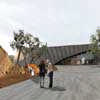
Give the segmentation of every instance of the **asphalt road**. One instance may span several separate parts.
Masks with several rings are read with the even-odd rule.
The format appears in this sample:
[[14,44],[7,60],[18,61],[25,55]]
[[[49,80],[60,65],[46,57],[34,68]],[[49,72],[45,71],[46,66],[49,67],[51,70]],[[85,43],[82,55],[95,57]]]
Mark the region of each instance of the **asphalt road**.
[[36,78],[25,81],[8,87],[1,89],[0,90],[0,100],[100,100],[100,70],[99,66],[59,66],[59,70],[58,71],[54,73],[54,87],[51,89],[48,88],[48,77],[46,77],[45,82],[45,88],[40,88],[39,85],[39,78]]

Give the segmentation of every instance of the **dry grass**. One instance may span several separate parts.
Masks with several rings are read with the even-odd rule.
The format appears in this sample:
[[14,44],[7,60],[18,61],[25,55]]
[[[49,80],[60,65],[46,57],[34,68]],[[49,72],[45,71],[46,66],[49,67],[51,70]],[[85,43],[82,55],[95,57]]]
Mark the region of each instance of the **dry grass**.
[[16,83],[29,79],[31,77],[30,74],[26,73],[28,74],[9,74],[8,76],[8,74],[5,76],[0,78],[0,88],[2,88]]
[[14,84],[28,79],[32,77],[31,76],[28,72],[28,69],[17,65],[13,66],[9,71],[10,72],[8,72],[2,77],[0,77],[0,88],[1,88]]

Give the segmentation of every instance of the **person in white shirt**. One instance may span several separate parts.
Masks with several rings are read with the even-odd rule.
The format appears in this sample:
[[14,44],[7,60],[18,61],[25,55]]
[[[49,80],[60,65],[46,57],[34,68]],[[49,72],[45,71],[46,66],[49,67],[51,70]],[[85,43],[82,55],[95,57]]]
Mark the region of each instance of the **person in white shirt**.
[[49,61],[48,66],[48,70],[47,74],[48,72],[49,82],[49,88],[52,88],[53,86],[53,66]]

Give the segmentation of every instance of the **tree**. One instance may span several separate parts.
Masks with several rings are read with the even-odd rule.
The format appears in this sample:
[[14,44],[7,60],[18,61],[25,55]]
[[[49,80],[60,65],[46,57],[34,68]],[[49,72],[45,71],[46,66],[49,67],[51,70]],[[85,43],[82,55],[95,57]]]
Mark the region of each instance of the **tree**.
[[33,59],[37,58],[37,59],[42,55],[41,51],[41,47],[42,49],[44,45],[42,45],[42,41],[41,43],[38,37],[35,37],[29,33],[26,34],[25,35],[23,30],[19,30],[19,32],[17,33],[14,32],[14,39],[10,44],[10,45],[14,50],[17,49],[18,51],[17,64],[19,64],[20,54],[22,53],[24,56],[25,66],[27,64],[26,60],[27,56],[30,57],[28,56],[32,56],[32,58],[31,63],[33,60]]
[[24,45],[24,41],[25,43],[24,38],[24,31],[23,30],[19,30],[19,32],[17,33],[14,32],[14,39],[10,44],[10,45],[14,50],[17,49],[18,51],[17,64],[19,63],[20,56],[22,49],[23,51]]
[[90,41],[92,46],[91,50],[94,55],[100,53],[100,28],[97,28],[96,33],[97,34],[92,34],[90,38]]
[[[27,56],[33,56],[32,58],[33,59],[33,58],[36,58],[36,56],[34,56],[34,55],[37,55],[37,52],[39,52],[37,50],[39,50],[41,42],[40,42],[39,38],[36,37],[34,37],[31,34],[28,33],[26,34],[25,34],[25,46],[22,52],[24,54],[25,66],[28,63],[26,61]],[[32,53],[35,51],[36,51],[35,54],[33,55]]]
[[42,44],[41,48],[40,49],[41,56],[42,54],[45,58],[46,57],[48,56],[46,55],[48,51],[47,42],[46,44]]
[[90,50],[94,56],[95,61],[96,63],[98,59],[98,55],[100,55],[100,28],[97,28],[96,33],[91,35],[90,39],[91,45],[91,50]]

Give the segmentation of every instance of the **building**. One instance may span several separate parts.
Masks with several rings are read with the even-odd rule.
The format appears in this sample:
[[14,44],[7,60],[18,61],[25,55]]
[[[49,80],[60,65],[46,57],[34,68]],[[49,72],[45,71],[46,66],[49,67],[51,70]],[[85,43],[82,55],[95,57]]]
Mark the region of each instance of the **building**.
[[[66,64],[64,65],[68,64],[72,64],[74,65],[79,64],[83,64],[82,59],[85,58],[84,63],[85,64],[93,64],[94,57],[92,57],[94,56],[88,53],[91,47],[91,45],[89,44],[83,44],[81,45],[73,45],[59,46],[49,47],[48,46],[47,51],[46,53],[42,55],[42,58],[48,59],[54,64]],[[25,58],[27,59],[26,62],[29,63],[34,63],[38,64],[40,59],[41,58],[36,58],[34,57],[36,59],[32,60],[33,56],[34,56],[33,53],[29,53],[29,55]],[[20,61],[19,65],[20,63],[20,65],[25,66],[25,63],[24,56],[25,55],[21,54]],[[17,56],[16,57],[17,59]],[[16,62],[16,59],[15,60]]]

